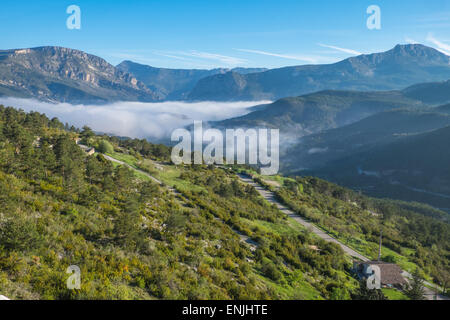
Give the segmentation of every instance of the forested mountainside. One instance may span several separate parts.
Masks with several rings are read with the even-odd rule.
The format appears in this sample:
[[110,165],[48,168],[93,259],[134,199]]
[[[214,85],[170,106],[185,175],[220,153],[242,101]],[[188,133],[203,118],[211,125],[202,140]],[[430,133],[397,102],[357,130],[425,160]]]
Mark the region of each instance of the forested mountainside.
[[443,128],[450,125],[450,115],[444,112],[443,107],[418,110],[413,110],[403,109],[377,113],[352,124],[306,136],[298,140],[298,143],[291,147],[283,158],[283,171],[296,170],[300,168],[317,169],[325,166],[330,162],[341,158],[345,158],[360,152],[368,150],[376,146],[385,145],[403,138]]
[[[161,145],[154,145],[143,140],[122,139],[95,135],[87,126],[81,131],[38,113],[28,113],[0,106],[0,293],[14,299],[339,299],[350,299],[359,285],[350,272],[352,260],[336,244],[324,242],[260,197],[254,188],[241,182],[234,172],[243,168],[220,168],[212,166],[172,166],[168,160],[170,149]],[[439,269],[448,270],[449,227],[439,211],[423,206],[362,198],[343,188],[306,178],[294,181],[281,177],[280,195],[295,208],[305,206],[305,212],[326,228],[335,220],[339,236],[346,237],[349,231],[361,240],[354,248],[373,256],[373,244],[380,223],[386,227],[386,245],[392,253],[386,258],[397,259],[409,270],[419,268],[426,277],[436,280]],[[72,265],[80,266],[82,274],[81,289],[71,291],[66,289],[66,268]],[[89,156],[75,143],[78,137],[83,145],[95,146],[99,152]],[[384,213],[381,223],[378,216],[370,217],[369,208]],[[122,161],[124,165],[109,161],[108,156]],[[150,178],[149,174],[162,181],[161,185]]]
[[[366,148],[357,148],[348,153],[313,170],[314,175],[320,176],[346,186],[350,186],[355,189],[363,190],[368,194],[380,197],[389,197],[404,200],[413,200],[427,203],[447,211],[450,206],[450,173],[447,166],[450,161],[450,154],[445,146],[450,136],[450,127],[442,122],[435,130],[400,135],[396,137],[392,136],[383,142],[366,146]],[[440,121],[444,120],[445,115],[440,117]],[[434,118],[431,113],[427,116]]]
[[350,124],[381,112],[402,108],[421,109],[427,107],[420,101],[405,97],[400,91],[361,92],[355,91],[340,91],[326,90],[298,97],[283,98],[272,103],[253,108],[253,112],[240,117],[214,122],[214,126],[221,128],[243,127],[243,128],[266,127],[280,129],[281,135],[297,139],[303,136]]
[[315,177],[298,177],[294,178],[274,177],[270,178],[258,177],[259,181],[274,191],[280,200],[300,215],[313,222],[342,242],[357,250],[375,261],[378,255],[380,232],[383,236],[382,260],[399,264],[405,270],[413,270],[418,267],[433,280],[437,282],[446,277],[450,276],[448,272],[450,265],[450,234],[449,215],[441,211],[419,203],[407,202],[385,199],[374,199]]
[[[448,86],[448,82],[416,85],[400,91],[386,91],[368,92],[327,90],[298,97],[284,98],[269,104],[262,105],[252,108],[252,112],[239,117],[211,123],[213,127],[222,129],[233,128],[274,128],[280,130],[280,167],[282,174],[299,175],[315,175],[353,189],[362,190],[372,196],[393,198],[409,201],[414,200],[447,210],[450,206],[450,199],[448,187],[448,174],[444,163],[448,163],[448,155],[442,147],[448,132],[442,129],[450,125],[449,105],[435,106],[422,88],[427,88],[436,93],[436,101],[450,101],[450,91],[442,89]],[[441,135],[428,133],[439,129]]]
[[[304,136],[352,124],[379,113],[400,109],[407,109],[411,111],[418,111],[442,113],[448,113],[448,109],[434,108],[438,102],[444,104],[450,102],[450,90],[446,90],[450,81],[435,83],[425,83],[394,91],[376,91],[372,92],[341,90],[326,90],[300,96],[282,98],[272,103],[253,107],[250,113],[236,118],[228,119],[213,123],[219,127],[270,127],[277,128],[291,139],[298,139]],[[379,118],[380,125],[385,126],[393,124],[388,122],[384,124]],[[393,114],[385,113],[388,117]]]
[[450,80],[446,80],[448,81],[433,83],[425,83],[417,84],[403,90],[404,95],[410,98],[422,100],[424,103],[435,104],[440,104],[445,103],[449,101],[450,91]]

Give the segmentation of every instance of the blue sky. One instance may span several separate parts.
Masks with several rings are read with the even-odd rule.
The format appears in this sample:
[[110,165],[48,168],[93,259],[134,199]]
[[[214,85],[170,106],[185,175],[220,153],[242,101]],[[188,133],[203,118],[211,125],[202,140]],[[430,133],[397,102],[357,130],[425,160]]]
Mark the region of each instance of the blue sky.
[[[159,67],[180,68],[251,67],[273,67],[334,62],[356,54],[385,51],[400,43],[416,42],[437,48],[450,54],[450,0],[385,0],[348,0],[344,1],[328,0],[258,0],[207,0],[139,0],[100,0],[90,1],[84,0],[24,1],[1,0],[0,5],[0,49],[6,49],[53,45],[76,48],[102,57],[114,65],[126,59]],[[81,30],[69,30],[66,26],[67,15],[66,8],[73,3],[81,8]],[[378,5],[381,10],[381,30],[369,30],[366,25],[367,16],[366,10],[369,5]]]

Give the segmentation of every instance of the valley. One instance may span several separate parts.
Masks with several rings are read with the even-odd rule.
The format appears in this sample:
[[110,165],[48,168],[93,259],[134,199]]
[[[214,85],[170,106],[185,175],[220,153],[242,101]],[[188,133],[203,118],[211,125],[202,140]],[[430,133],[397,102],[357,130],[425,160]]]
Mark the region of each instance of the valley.
[[[441,52],[420,44],[400,45],[386,52],[359,55],[333,64],[297,66],[271,69],[255,68],[174,69],[153,67],[126,60],[115,66],[101,58],[74,49],[49,47],[0,51],[0,98],[21,98],[18,105],[0,107],[0,294],[15,300],[127,299],[136,300],[170,299],[185,300],[354,300],[371,297],[355,273],[354,262],[380,261],[400,267],[405,278],[425,279],[426,299],[447,299],[444,294],[449,280],[450,209],[450,154],[446,146],[450,138],[450,58]],[[173,142],[159,145],[156,141],[168,141],[172,128],[193,129],[188,123],[206,114],[210,120],[204,126],[224,131],[232,129],[280,129],[280,172],[267,176],[259,165],[176,162],[173,156]],[[69,265],[79,265],[84,279],[81,289],[69,291],[64,287],[65,271]],[[61,115],[74,113],[78,127],[39,112],[42,105],[61,108]],[[374,293],[381,299],[411,299],[406,287],[400,290],[388,286]],[[101,129],[84,125],[96,116]],[[133,134],[113,134],[121,125]],[[126,108],[138,110],[132,118]],[[27,111],[22,111],[21,102],[27,101]],[[158,130],[159,140],[149,136]]]

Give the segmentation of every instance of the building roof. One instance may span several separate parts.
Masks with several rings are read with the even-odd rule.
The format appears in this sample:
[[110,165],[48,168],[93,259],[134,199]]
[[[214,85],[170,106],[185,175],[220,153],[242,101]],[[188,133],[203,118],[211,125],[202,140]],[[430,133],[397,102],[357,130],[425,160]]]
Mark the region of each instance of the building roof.
[[403,285],[407,283],[405,279],[403,278],[402,273],[402,269],[397,265],[393,263],[389,263],[380,261],[369,261],[365,262],[361,262],[358,264],[369,265],[375,265],[379,267],[381,272],[381,285],[394,285],[399,284]]

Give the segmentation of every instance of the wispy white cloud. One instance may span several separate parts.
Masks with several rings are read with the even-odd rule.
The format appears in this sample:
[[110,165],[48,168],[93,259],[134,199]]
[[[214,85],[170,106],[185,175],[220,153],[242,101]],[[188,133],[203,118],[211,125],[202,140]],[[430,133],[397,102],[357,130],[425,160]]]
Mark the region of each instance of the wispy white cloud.
[[407,37],[405,37],[405,42],[409,44],[419,44],[419,42],[411,38]]
[[427,36],[426,40],[431,43],[433,43],[436,47],[437,50],[445,54],[450,56],[450,45],[443,42],[437,39],[430,33]]
[[284,54],[275,53],[257,50],[243,49],[235,49],[235,50],[243,52],[252,53],[262,55],[270,56],[287,59],[300,61],[312,63],[317,63],[323,57],[302,56],[298,55]]
[[189,61],[192,62],[193,60],[191,59],[173,54],[157,51],[153,51],[152,53],[156,55],[157,55],[169,58],[174,59],[185,61]]
[[323,44],[319,43],[318,45],[325,48],[328,48],[336,50],[342,52],[354,55],[361,55],[362,53],[355,50],[344,48],[339,47],[330,45]]
[[193,51],[189,51],[177,52],[178,55],[182,55],[191,57],[199,59],[217,61],[223,65],[231,67],[234,67],[244,65],[247,63],[247,60],[235,57],[228,56],[219,54],[192,50]]
[[200,61],[195,59],[184,57],[183,56],[171,53],[158,51],[153,51],[152,53],[156,55],[168,58],[177,60],[182,61],[182,68],[196,68],[211,69],[216,68],[216,65],[211,63],[204,63],[204,60]]
[[151,64],[159,63],[165,59],[150,58],[152,55],[162,57],[183,61],[187,67],[214,68],[219,67],[231,67],[244,66],[247,64],[247,60],[239,58],[214,53],[204,52],[194,50],[188,51],[173,51],[151,50],[144,53],[140,53],[116,52],[104,54],[104,56],[110,57],[117,61],[117,59],[124,60],[131,60],[138,63]]

